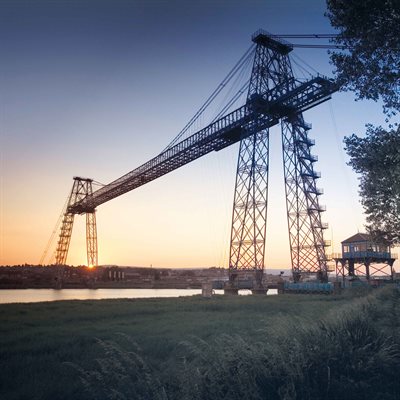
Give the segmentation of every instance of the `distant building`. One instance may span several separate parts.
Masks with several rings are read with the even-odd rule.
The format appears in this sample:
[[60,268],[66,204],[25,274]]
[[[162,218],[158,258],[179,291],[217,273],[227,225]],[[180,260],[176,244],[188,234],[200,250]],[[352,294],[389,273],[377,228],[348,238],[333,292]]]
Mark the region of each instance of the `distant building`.
[[344,258],[363,258],[386,259],[390,259],[391,257],[390,247],[381,244],[377,244],[372,241],[371,235],[364,233],[358,233],[348,238],[342,242],[342,254]]
[[342,253],[333,258],[336,264],[336,275],[340,276],[344,279],[347,276],[351,277],[360,276],[365,277],[368,281],[372,276],[389,277],[393,280],[393,266],[396,256],[391,254],[390,246],[388,246],[374,242],[370,234],[363,233],[357,233],[342,242]]

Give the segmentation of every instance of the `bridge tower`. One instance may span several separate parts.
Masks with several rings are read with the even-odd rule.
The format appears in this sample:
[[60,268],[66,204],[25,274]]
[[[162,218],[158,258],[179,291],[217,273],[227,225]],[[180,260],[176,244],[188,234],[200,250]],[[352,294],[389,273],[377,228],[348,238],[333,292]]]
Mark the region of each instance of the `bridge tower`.
[[[71,238],[74,219],[76,212],[71,211],[72,205],[83,200],[89,199],[93,193],[92,184],[93,180],[88,178],[74,177],[74,182],[64,214],[56,250],[56,254],[55,261],[57,265],[65,265],[68,253]],[[98,262],[97,233],[95,210],[96,209],[86,210],[86,232],[87,260],[88,266],[97,266]]]
[[[310,149],[315,142],[308,137],[309,125],[303,120],[302,109],[292,104],[282,104],[285,96],[296,91],[296,83],[288,54],[293,49],[290,44],[273,38],[261,31],[255,33],[251,39],[257,44],[255,53],[247,98],[247,103],[256,108],[258,102],[265,113],[274,116],[281,121],[282,144],[288,225],[293,278],[298,281],[302,273],[317,273],[321,280],[327,280],[327,262],[323,232],[327,225],[321,222],[321,212],[325,210],[319,203],[319,196],[322,192],[316,185],[316,180],[321,175],[314,170],[314,164],[318,157],[312,155]],[[265,240],[267,219],[269,152],[269,128],[260,127],[257,119],[246,125],[246,137],[240,141],[233,206],[229,266],[229,286],[226,291],[237,292],[241,276],[250,273],[254,274],[255,282],[253,292],[265,292],[262,285],[265,254]]]
[[[76,178],[64,214],[56,254],[56,263],[63,266],[66,262],[75,214],[86,215],[88,265],[97,265],[96,207],[165,175],[213,151],[219,151],[240,141],[232,217],[229,265],[229,284],[226,290],[237,293],[242,276],[250,273],[255,283],[251,286],[254,292],[265,292],[262,283],[265,254],[265,236],[266,232],[269,158],[269,128],[281,123],[282,146],[286,195],[287,215],[293,276],[298,281],[303,273],[314,273],[322,280],[327,280],[327,262],[323,232],[327,226],[321,222],[321,214],[324,209],[319,203],[319,197],[323,192],[315,186],[320,174],[313,169],[318,158],[310,153],[315,142],[308,137],[309,125],[304,121],[303,112],[327,100],[339,88],[333,81],[319,75],[301,81],[294,77],[289,56],[293,46],[264,31],[258,31],[251,37],[255,44],[253,64],[245,104],[233,110],[224,107],[225,115],[220,115],[206,126],[187,137],[179,134],[165,150],[140,166],[93,192],[91,179]],[[228,82],[250,58],[254,52],[247,53],[223,82]],[[196,114],[196,119],[215,97],[218,88]]]

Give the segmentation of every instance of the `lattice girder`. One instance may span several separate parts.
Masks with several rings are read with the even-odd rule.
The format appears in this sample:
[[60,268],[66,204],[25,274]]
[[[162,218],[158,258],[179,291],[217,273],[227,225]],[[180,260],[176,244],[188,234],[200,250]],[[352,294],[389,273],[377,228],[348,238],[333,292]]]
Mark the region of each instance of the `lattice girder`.
[[[312,167],[314,161],[308,151],[311,143],[306,134],[302,135],[301,121],[287,120],[306,110],[329,99],[338,88],[333,81],[319,76],[303,81],[294,78],[288,53],[292,50],[291,45],[277,40],[267,33],[261,31],[252,36],[253,41],[257,43],[246,103],[165,150],[142,165],[104,186],[92,193],[91,180],[75,178],[73,189],[65,212],[56,254],[57,264],[65,264],[69,247],[75,214],[87,214],[87,248],[89,265],[97,264],[97,240],[95,210],[100,205],[163,176],[213,151],[219,151],[240,141],[232,220],[231,241],[229,264],[230,271],[255,271],[256,280],[260,283],[265,259],[265,235],[266,231],[269,157],[269,129],[283,119],[292,127],[296,140],[305,141],[306,147],[291,142],[290,133],[284,145],[287,149],[285,161],[288,219],[293,271],[298,272],[309,270],[323,272],[326,259],[324,251],[320,214],[321,210],[316,196],[320,194],[315,186],[315,176]],[[304,266],[309,263],[317,267]]]
[[[74,204],[78,203],[92,196],[93,192],[91,179],[75,177],[73,185],[64,214],[58,242],[57,244],[55,261],[57,265],[65,265],[70,244],[73,226],[75,213],[71,210]],[[97,266],[97,230],[96,225],[95,210],[91,210],[90,212],[87,212],[86,223],[87,255],[88,265],[93,266]]]
[[97,235],[96,216],[95,212],[91,213],[86,213],[86,233],[87,255],[87,260],[88,266],[94,267],[98,265],[98,256]]
[[325,209],[319,205],[320,190],[316,187],[316,180],[320,175],[314,171],[313,163],[317,160],[310,152],[311,142],[308,138],[308,127],[300,113],[293,118],[282,121],[282,145],[288,222],[289,238],[291,252],[292,268],[294,275],[305,273],[319,273],[322,279],[327,279],[327,259],[325,253],[325,242],[323,236],[324,225],[321,220],[321,212]]
[[[322,230],[324,226],[321,221],[321,209],[318,199],[320,193],[315,184],[316,176],[313,167],[316,157],[311,155],[310,150],[312,143],[307,135],[308,128],[303,119],[297,101],[287,100],[293,92],[302,91],[301,98],[311,100],[312,96],[319,97],[308,85],[298,86],[293,74],[289,57],[290,48],[259,35],[255,41],[257,45],[247,99],[257,105],[259,109],[267,115],[275,115],[280,119],[286,113],[282,123],[282,133],[287,204],[287,210],[292,267],[293,273],[298,276],[302,272],[318,272],[321,276],[326,277],[326,257]],[[238,270],[263,270],[265,257],[265,237],[267,218],[269,134],[266,129],[260,135],[255,131],[252,137],[242,139],[239,152],[233,210],[229,267],[231,276],[235,276]]]

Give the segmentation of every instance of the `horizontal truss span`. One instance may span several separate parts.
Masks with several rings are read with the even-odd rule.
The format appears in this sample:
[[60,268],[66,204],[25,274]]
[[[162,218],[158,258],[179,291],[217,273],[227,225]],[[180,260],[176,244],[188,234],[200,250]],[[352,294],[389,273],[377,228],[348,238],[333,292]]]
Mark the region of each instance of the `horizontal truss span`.
[[68,213],[75,214],[92,213],[96,207],[162,176],[213,151],[218,151],[235,143],[251,135],[253,131],[251,128],[255,123],[259,129],[265,129],[276,125],[280,119],[306,110],[315,105],[329,99],[331,94],[338,89],[332,81],[319,76],[307,82],[302,83],[282,95],[272,96],[273,100],[267,101],[267,97],[271,98],[271,93],[252,99],[246,104],[207,126],[139,167],[96,191],[91,195],[69,206]]

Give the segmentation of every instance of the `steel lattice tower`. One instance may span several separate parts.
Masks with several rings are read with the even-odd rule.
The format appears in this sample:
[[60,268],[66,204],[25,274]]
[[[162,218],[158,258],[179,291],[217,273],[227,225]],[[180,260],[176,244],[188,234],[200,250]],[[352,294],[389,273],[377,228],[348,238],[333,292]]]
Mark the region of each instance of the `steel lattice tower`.
[[[92,185],[93,179],[74,177],[74,182],[63,218],[58,242],[56,252],[56,265],[65,265],[69,248],[74,220],[75,213],[71,212],[71,206],[80,201],[90,198],[93,194]],[[86,233],[87,255],[87,261],[89,266],[97,266],[98,262],[97,239],[97,234],[95,209],[86,211]]]
[[293,276],[297,281],[303,272],[317,273],[322,281],[327,279],[327,258],[325,252],[325,243],[322,231],[329,226],[321,221],[321,212],[325,211],[324,207],[319,204],[319,197],[323,191],[316,186],[316,179],[320,177],[319,173],[314,170],[313,164],[317,161],[317,157],[311,154],[310,149],[314,142],[308,136],[309,125],[305,123],[301,114],[282,121],[282,143],[287,212]]
[[[274,105],[277,98],[282,99],[288,93],[294,90],[296,83],[288,54],[292,49],[289,45],[274,40],[263,34],[255,34],[252,40],[257,44],[247,99],[247,103],[257,106],[257,101],[272,114],[277,113],[281,115],[283,153],[287,211],[293,276],[297,280],[302,272],[319,273],[321,279],[327,279],[327,271],[323,230],[326,226],[321,223],[321,213],[323,209],[319,204],[318,197],[322,192],[316,188],[316,179],[320,176],[313,170],[313,163],[318,159],[309,152],[313,142],[306,136],[309,127],[304,121],[302,113],[295,109],[283,110],[281,104]],[[255,289],[262,289],[262,279],[265,255],[265,238],[267,218],[268,175],[269,163],[269,129],[260,129],[257,122],[248,127],[252,134],[241,140],[238,159],[233,208],[230,251],[229,272],[231,288],[235,290],[241,272],[255,271]]]
[[97,265],[97,242],[95,210],[100,205],[165,175],[213,151],[219,151],[240,141],[232,218],[229,265],[230,289],[237,291],[240,274],[249,272],[255,276],[254,290],[263,292],[262,282],[265,254],[269,157],[269,128],[281,123],[282,128],[282,143],[288,224],[293,275],[296,280],[303,273],[317,273],[322,280],[327,279],[327,271],[323,232],[326,225],[321,222],[321,213],[324,209],[319,204],[319,195],[323,192],[315,186],[319,174],[314,171],[314,162],[318,159],[309,152],[314,143],[308,136],[309,125],[305,123],[301,113],[329,99],[331,94],[338,90],[337,85],[331,80],[321,76],[312,77],[304,82],[294,78],[289,55],[293,48],[289,43],[279,40],[265,31],[258,31],[251,38],[256,45],[251,75],[245,104],[214,120],[208,125],[178,142],[174,140],[165,150],[142,165],[93,192],[91,179],[75,178],[73,186],[63,218],[56,254],[56,264],[65,266],[75,214],[86,214],[86,230],[88,265]]

